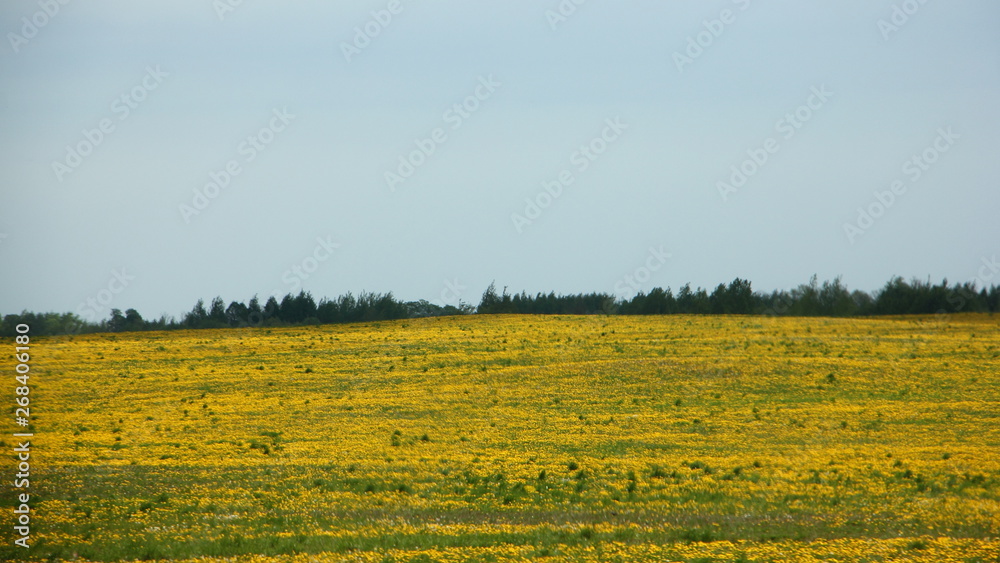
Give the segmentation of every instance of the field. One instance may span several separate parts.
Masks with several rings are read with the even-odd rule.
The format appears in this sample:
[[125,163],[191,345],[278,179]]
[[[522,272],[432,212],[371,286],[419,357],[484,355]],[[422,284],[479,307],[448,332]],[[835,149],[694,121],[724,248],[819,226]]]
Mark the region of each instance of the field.
[[[102,560],[225,558],[258,562],[672,561],[699,562],[871,561],[1000,562],[1000,319],[968,315],[949,318],[777,319],[750,317],[577,317],[477,316],[314,327],[94,335],[32,340],[34,432],[32,543],[30,551],[10,546],[13,515],[8,507],[0,517],[6,536],[0,558]],[[15,491],[8,483],[4,505],[11,506]]]

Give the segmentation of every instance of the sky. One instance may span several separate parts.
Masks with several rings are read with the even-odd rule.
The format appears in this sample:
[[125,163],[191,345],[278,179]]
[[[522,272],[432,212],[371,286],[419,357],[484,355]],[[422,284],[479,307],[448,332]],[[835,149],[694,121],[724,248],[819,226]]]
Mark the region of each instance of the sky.
[[391,291],[400,299],[475,304],[491,281],[514,292],[609,292],[625,297],[657,287],[713,286],[740,276],[763,292],[840,276],[850,289],[876,290],[892,277],[1000,284],[1000,188],[1000,5],[993,0],[655,1],[570,0],[482,2],[384,0],[343,2],[236,0],[108,1],[7,0],[0,5],[0,313],[31,311],[75,312],[89,320],[106,319],[111,308],[135,308],[146,318],[183,315],[199,298],[229,301],[308,291],[316,297]]

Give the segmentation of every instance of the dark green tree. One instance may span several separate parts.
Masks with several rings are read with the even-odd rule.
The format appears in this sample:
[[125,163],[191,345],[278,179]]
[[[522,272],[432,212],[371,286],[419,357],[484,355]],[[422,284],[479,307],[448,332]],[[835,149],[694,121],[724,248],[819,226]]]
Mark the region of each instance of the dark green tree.
[[133,308],[130,308],[125,311],[123,331],[139,331],[147,329],[146,324],[139,312]]

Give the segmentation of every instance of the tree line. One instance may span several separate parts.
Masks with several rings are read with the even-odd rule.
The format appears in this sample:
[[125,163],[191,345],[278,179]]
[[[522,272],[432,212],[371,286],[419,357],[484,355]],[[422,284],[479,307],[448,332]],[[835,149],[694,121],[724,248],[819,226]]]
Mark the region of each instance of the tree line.
[[749,281],[737,278],[728,284],[720,284],[711,291],[700,287],[693,289],[687,283],[675,293],[669,288],[654,288],[647,293],[640,292],[629,300],[616,299],[612,294],[600,293],[558,296],[553,293],[538,295],[498,293],[493,284],[487,289],[478,308],[477,313],[536,314],[604,314],[646,315],[684,314],[693,315],[721,314],[843,317],[854,316],[950,314],[964,312],[997,312],[1000,308],[1000,287],[978,288],[971,282],[949,285],[946,279],[937,285],[917,280],[907,282],[897,276],[876,292],[849,291],[839,278],[819,284],[815,276],[809,282],[789,291],[755,292]]
[[207,307],[202,299],[178,320],[164,315],[158,319],[146,320],[134,309],[112,309],[108,320],[89,322],[72,313],[22,313],[4,315],[0,324],[0,335],[14,336],[17,324],[28,323],[34,335],[54,335],[98,332],[287,326],[296,325],[350,323],[425,317],[476,314],[653,315],[687,314],[692,315],[727,314],[788,316],[831,316],[926,315],[1000,311],[1000,286],[978,288],[973,282],[950,285],[946,279],[939,284],[895,277],[875,292],[849,291],[839,278],[819,284],[814,275],[809,283],[787,291],[755,292],[749,281],[738,278],[727,284],[720,284],[711,291],[686,284],[676,291],[657,287],[626,300],[607,293],[558,295],[553,292],[537,294],[498,292],[493,283],[485,290],[478,306],[462,303],[457,306],[433,304],[425,300],[404,302],[387,293],[348,294],[316,302],[310,293],[287,294],[280,301],[273,295],[263,303],[255,296],[245,303],[233,300],[227,306],[220,296],[213,299]]

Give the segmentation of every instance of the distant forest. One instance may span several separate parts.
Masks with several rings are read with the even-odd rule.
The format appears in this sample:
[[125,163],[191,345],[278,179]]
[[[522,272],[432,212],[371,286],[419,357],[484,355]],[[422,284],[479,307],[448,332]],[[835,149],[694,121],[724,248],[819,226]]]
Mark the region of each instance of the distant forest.
[[946,279],[938,285],[916,280],[908,282],[897,276],[875,292],[850,291],[837,279],[819,284],[814,276],[810,282],[789,291],[754,292],[749,281],[737,278],[727,285],[721,283],[711,291],[686,284],[675,293],[670,289],[655,288],[626,300],[607,293],[560,295],[498,292],[492,283],[484,293],[478,306],[466,304],[440,306],[426,301],[404,302],[398,300],[391,294],[363,293],[356,297],[349,293],[332,300],[324,298],[317,303],[310,293],[287,294],[280,301],[272,296],[262,305],[256,296],[245,303],[233,301],[228,305],[218,296],[206,307],[202,299],[180,320],[165,316],[147,321],[134,309],[112,309],[109,319],[99,322],[87,322],[74,313],[24,313],[3,315],[0,334],[13,337],[17,324],[29,323],[33,335],[56,335],[101,332],[256,327],[332,324],[471,314],[654,315],[714,315],[718,314],[845,317],[853,316],[950,314],[964,312],[997,312],[1000,308],[1000,287],[977,288],[975,283],[949,285]]

